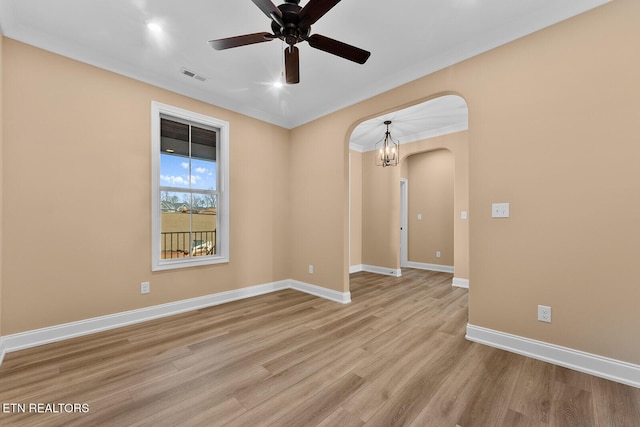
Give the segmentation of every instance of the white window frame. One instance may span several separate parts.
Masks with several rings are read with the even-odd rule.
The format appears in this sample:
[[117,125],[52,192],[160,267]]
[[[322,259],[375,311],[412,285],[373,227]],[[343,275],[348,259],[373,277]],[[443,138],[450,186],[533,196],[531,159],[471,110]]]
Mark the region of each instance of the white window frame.
[[[157,271],[225,263],[229,262],[229,137],[229,122],[157,102],[152,100],[151,107],[151,169],[152,195],[151,200],[152,224],[152,271]],[[170,116],[197,124],[201,124],[218,129],[219,156],[216,160],[218,173],[218,180],[216,184],[218,194],[217,213],[218,226],[216,232],[217,242],[215,255],[173,259],[161,259],[161,229],[160,164],[161,145],[160,122],[161,115]]]

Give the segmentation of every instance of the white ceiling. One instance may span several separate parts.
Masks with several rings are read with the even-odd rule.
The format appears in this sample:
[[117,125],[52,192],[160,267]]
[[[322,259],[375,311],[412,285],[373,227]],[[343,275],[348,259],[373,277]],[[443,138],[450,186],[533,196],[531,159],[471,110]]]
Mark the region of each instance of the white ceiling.
[[[5,36],[210,103],[288,128],[294,127],[398,86],[605,3],[610,0],[345,0],[340,2],[312,27],[312,34],[321,34],[372,51],[367,64],[360,65],[312,48],[305,43],[300,43],[300,84],[277,89],[271,85],[281,74],[282,46],[279,40],[217,52],[207,45],[207,40],[270,30],[270,21],[251,0],[0,0],[0,27]],[[180,71],[183,67],[209,79],[204,82],[184,76]],[[156,22],[164,28],[160,34],[147,29],[148,22]]]
[[376,149],[375,145],[383,140],[386,129],[384,122],[388,120],[392,122],[389,126],[390,135],[401,144],[404,144],[468,129],[468,108],[463,98],[454,94],[440,97],[400,110],[388,113],[361,123],[355,128],[350,137],[350,148],[362,152]]

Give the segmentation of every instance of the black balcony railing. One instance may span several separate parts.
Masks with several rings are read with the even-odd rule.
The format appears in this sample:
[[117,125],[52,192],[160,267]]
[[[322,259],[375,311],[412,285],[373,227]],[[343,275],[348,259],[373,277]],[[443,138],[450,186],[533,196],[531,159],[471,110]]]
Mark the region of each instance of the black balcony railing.
[[216,230],[209,231],[161,232],[161,258],[166,259],[190,257],[211,255],[215,255],[216,235]]

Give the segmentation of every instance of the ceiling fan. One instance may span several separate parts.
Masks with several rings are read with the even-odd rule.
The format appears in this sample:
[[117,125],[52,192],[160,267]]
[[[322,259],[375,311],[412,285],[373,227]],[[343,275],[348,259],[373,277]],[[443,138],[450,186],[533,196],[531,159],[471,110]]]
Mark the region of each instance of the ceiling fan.
[[272,33],[264,32],[255,33],[208,41],[215,50],[222,50],[257,43],[267,42],[277,38],[282,39],[288,46],[284,51],[286,83],[291,84],[299,83],[299,50],[295,45],[300,42],[307,41],[311,47],[333,54],[360,64],[364,64],[370,56],[370,52],[330,38],[317,34],[310,35],[312,25],[316,22],[341,0],[310,0],[304,8],[299,6],[300,0],[287,0],[282,4],[276,7],[271,0],[252,0],[271,20]]

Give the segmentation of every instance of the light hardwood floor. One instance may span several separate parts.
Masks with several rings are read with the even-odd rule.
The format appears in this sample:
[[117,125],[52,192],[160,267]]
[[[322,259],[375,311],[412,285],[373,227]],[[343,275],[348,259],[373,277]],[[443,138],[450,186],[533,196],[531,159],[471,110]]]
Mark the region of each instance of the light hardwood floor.
[[[389,426],[400,425],[450,427],[495,426],[640,426],[640,390],[464,340],[467,317],[467,290],[451,287],[451,274],[404,269],[401,279],[360,272],[351,276],[352,304],[342,305],[291,290],[274,293],[50,345],[8,354],[0,370],[0,425],[33,425],[168,426],[176,425],[231,426]],[[19,414],[9,403],[88,403],[88,413]]]

